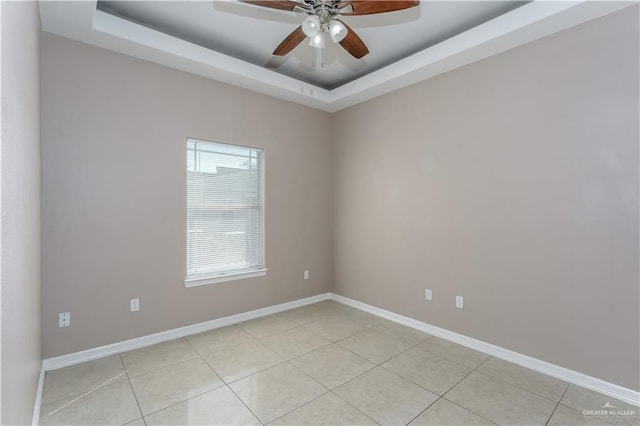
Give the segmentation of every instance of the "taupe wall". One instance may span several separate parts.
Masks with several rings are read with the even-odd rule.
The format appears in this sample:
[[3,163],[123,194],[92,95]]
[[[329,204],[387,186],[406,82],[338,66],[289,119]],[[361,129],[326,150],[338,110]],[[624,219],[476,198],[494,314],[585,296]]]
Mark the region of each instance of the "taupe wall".
[[[337,293],[636,390],[640,389],[638,238],[638,113],[638,6],[616,13],[337,113],[334,131],[338,141],[335,153],[335,289]],[[466,297],[464,310],[453,307],[456,294]],[[433,289],[433,302],[424,301],[425,288]]]
[[[43,180],[43,351],[46,358],[333,290],[337,293],[638,390],[639,363],[638,190],[638,10],[637,6],[331,115],[55,36],[43,34],[42,70]],[[185,249],[184,214],[184,141],[187,136],[265,147],[267,167],[267,277],[188,289],[183,286]],[[72,311],[72,327],[57,329],[57,312]],[[140,296],[142,311],[130,314],[128,300]],[[465,296],[464,310],[454,309],[454,295]],[[434,301],[424,302],[424,288],[434,289]],[[302,281],[302,269],[311,269],[311,281]]]
[[6,2],[1,2],[2,77],[1,218],[1,369],[2,373],[1,390],[1,425],[31,424],[41,361],[40,253],[41,191],[39,68],[40,22],[38,7],[36,2]]
[[[42,40],[43,246],[43,353],[46,358],[327,292],[332,289],[332,176],[329,114],[265,96],[45,33]],[[185,289],[185,191],[186,137],[257,146],[265,148],[266,174],[266,258],[269,271],[265,277]],[[57,312],[71,311],[71,327],[58,329]],[[141,312],[129,312],[129,298],[140,297]],[[303,280],[303,269],[310,269],[310,280]]]

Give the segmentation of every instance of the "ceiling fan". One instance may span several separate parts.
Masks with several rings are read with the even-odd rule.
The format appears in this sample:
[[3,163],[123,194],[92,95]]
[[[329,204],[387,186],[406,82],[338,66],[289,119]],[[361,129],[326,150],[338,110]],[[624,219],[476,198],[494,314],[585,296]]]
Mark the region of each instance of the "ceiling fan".
[[358,59],[362,58],[369,53],[368,48],[359,36],[343,20],[337,19],[338,15],[351,16],[375,14],[396,11],[418,6],[420,2],[419,0],[392,0],[388,1],[378,0],[266,0],[260,1],[252,0],[239,0],[242,2],[269,8],[304,13],[308,15],[301,25],[286,37],[276,48],[272,54],[284,57],[306,38],[310,38],[309,46],[321,49],[325,46],[325,33],[328,33],[333,41],[340,44],[349,54]]

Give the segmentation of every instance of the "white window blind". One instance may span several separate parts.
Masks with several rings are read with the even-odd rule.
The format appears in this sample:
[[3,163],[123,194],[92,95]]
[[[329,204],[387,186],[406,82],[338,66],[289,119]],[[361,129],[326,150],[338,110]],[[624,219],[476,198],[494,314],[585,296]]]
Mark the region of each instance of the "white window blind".
[[258,149],[191,139],[187,139],[187,281],[221,277],[231,274],[251,273],[263,269],[263,212],[262,179],[262,151]]

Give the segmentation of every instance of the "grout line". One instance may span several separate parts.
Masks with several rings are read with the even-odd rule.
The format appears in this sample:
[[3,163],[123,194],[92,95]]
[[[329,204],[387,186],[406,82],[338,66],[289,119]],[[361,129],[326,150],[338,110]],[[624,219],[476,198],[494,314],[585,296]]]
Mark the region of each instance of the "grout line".
[[[354,380],[378,367],[384,368],[385,370],[390,372],[395,375],[416,385],[438,396],[438,399],[428,406],[420,413],[415,417],[418,417],[421,413],[425,411],[434,404],[451,390],[466,378],[472,373],[474,372],[493,357],[489,356],[466,375],[452,386],[451,386],[447,392],[441,396],[435,392],[398,374],[387,368],[383,366],[383,364],[394,358],[399,356],[412,349],[422,344],[428,340],[432,337],[432,335],[421,341],[417,343],[410,346],[405,350],[380,363],[376,363],[349,349],[339,344],[341,342],[352,337],[362,333],[366,331],[373,330],[378,326],[384,324],[384,322],[377,323],[373,325],[369,326],[356,321],[349,317],[348,311],[342,312],[332,312],[327,309],[321,308],[315,308],[326,312],[333,317],[338,317],[342,316],[351,321],[355,322],[359,325],[366,328],[355,333],[338,340],[332,341],[328,344],[310,351],[304,354],[295,357],[289,360],[286,359],[282,362],[258,371],[251,374],[227,383],[222,377],[220,377],[227,386],[232,383],[236,382],[250,376],[261,372],[274,367],[281,365],[285,362],[288,362],[295,367],[299,369],[306,375],[306,373],[289,361],[303,356],[330,345],[331,344],[335,344],[340,347],[370,362],[373,362],[374,366],[366,371],[354,377],[336,388],[344,385]],[[277,332],[268,334],[259,338],[255,337],[250,333],[242,328],[240,323],[233,325],[241,329],[250,336],[257,341],[258,341],[268,349],[280,356],[284,359],[281,355],[274,351],[261,341],[261,339],[298,328],[302,328],[315,334],[321,337],[326,339],[326,337],[320,335],[312,330],[307,328],[302,325],[295,323],[295,321],[287,320],[297,325],[295,327],[278,331]],[[460,365],[470,368],[468,365],[460,363],[447,357],[440,354],[423,349],[424,350],[437,356]],[[502,380],[496,377],[489,375],[491,377],[502,382],[520,389],[531,393],[537,396],[537,394],[526,389],[521,388],[508,382]],[[352,405],[337,394],[333,390],[329,390],[341,399],[360,412],[366,416],[366,414],[362,412],[356,407]],[[464,409],[480,417],[485,418],[478,414],[447,399],[447,401],[459,406]],[[195,349],[185,338],[187,342],[202,359],[203,357]],[[326,394],[325,393],[304,404],[301,407],[314,400]],[[356,308],[352,308],[359,312],[362,312],[371,315],[376,316],[376,315],[361,311]],[[390,336],[387,336],[383,334],[378,332],[378,334],[387,337],[398,340]],[[215,373],[215,369],[205,361],[205,362]],[[286,415],[300,407],[298,407],[282,415]],[[315,381],[324,387],[325,386],[318,382],[313,377],[309,376]],[[276,315],[282,315],[282,313],[277,313]],[[323,321],[321,319],[317,321]],[[254,414],[253,411],[249,410]],[[405,343],[407,342],[399,341]]]
[[[473,373],[475,372],[491,358],[490,356],[483,361],[474,368],[466,375],[447,390],[442,396],[442,398],[472,413],[473,414],[491,422],[492,423],[496,424],[495,422],[473,411],[472,410],[446,398],[446,395],[449,393],[463,381]],[[435,354],[437,355],[442,357],[442,355]],[[449,359],[444,357],[442,358]]]
[[560,404],[560,402],[566,393],[568,389],[568,386],[567,386],[564,391],[561,397],[556,404],[556,405],[553,410],[549,417],[545,423],[545,426],[547,426],[549,422],[555,413]]
[[310,404],[320,398],[332,392],[328,389],[327,391],[308,401],[299,406],[294,408],[287,412],[274,419],[269,422],[270,424],[294,412]]
[[[154,414],[185,402],[193,399],[222,388],[225,387],[229,389],[251,413],[260,423],[264,425],[264,424],[260,419],[244,402],[233,390],[229,385],[215,370],[193,346],[187,339],[183,339],[193,348],[193,350],[197,353],[199,358],[206,364],[221,381],[221,385],[214,388],[206,391],[197,395],[191,396],[184,400],[174,403],[155,411],[146,414],[146,416],[150,416]],[[146,426],[147,425],[144,414],[142,418]],[[257,340],[252,335],[251,337],[255,340]],[[156,371],[160,369],[158,369],[151,371]],[[232,346],[238,346],[237,344]],[[141,413],[143,411],[140,409]],[[135,390],[134,393],[135,396]]]
[[535,371],[525,367],[520,366],[493,356],[489,356],[489,358],[479,365],[478,368],[482,365],[487,362],[491,359],[494,359],[501,362],[505,362],[513,365],[517,367],[528,371],[557,381],[563,383],[567,385],[562,395],[558,401],[557,401],[546,396],[507,381],[502,379],[499,377],[480,371],[478,373],[495,378],[495,379],[512,386],[540,397],[548,400],[555,403],[559,403],[561,399],[564,395],[571,384],[560,379],[555,378],[546,374]]
[[[266,337],[283,332],[299,327],[297,323],[282,316],[282,313],[287,312],[287,310],[275,313],[245,321],[235,324],[245,332],[256,339],[260,339]],[[266,321],[274,318],[281,319],[294,325],[291,327],[276,331],[272,333],[268,333],[259,337],[254,335],[248,330],[242,327],[242,325],[251,322],[257,323],[261,321]]]
[[127,381],[129,385],[137,405],[142,419],[143,419],[143,422],[146,426],[146,421],[144,420],[144,416],[134,388],[132,384],[131,379],[129,376],[128,370],[125,365],[123,360],[121,354],[116,354],[118,355],[118,359],[120,360],[125,372],[127,379]]
[[289,361],[286,361],[304,375],[308,377],[314,381],[328,391],[332,391],[328,387],[323,384],[316,379],[314,377],[307,373],[299,367]]
[[[568,391],[571,386],[574,386],[579,387],[578,385],[574,385],[569,383],[562,396],[558,402],[556,407],[554,410],[554,414],[557,409],[560,406],[564,407],[577,412],[580,413],[580,409],[567,405],[565,404],[567,403],[562,403],[562,400]],[[593,416],[597,419],[610,425],[615,425],[617,424],[612,421],[614,420],[607,417]],[[634,418],[634,419],[639,418],[637,414]]]
[[183,338],[185,341],[198,356],[199,357],[204,360],[202,354],[200,354],[192,344],[184,337]]
[[[178,338],[159,343],[125,352],[121,352],[114,354],[119,356],[124,366],[126,371],[129,378],[136,378],[152,372],[160,370],[169,367],[192,360],[201,356],[189,343],[183,336]],[[124,361],[123,355],[125,354],[150,348],[154,346],[161,345],[172,342],[176,341],[178,340],[183,340],[193,351],[195,355],[193,357],[176,361],[171,360],[170,364],[163,365],[159,367],[152,368],[151,370],[145,371],[134,376],[130,376],[128,370]],[[89,361],[86,362],[95,361],[93,360]]]
[[474,415],[479,417],[497,426],[498,426],[498,423],[483,416],[473,411],[468,408],[461,405],[455,402],[450,400],[443,396],[444,397],[440,398],[463,409],[473,414]]
[[[221,385],[203,392],[196,395],[193,395],[185,399],[171,404],[167,406],[143,415],[142,418],[146,426],[146,421],[145,417],[150,416],[159,412],[206,394],[222,388],[223,387],[228,387],[227,383],[220,376],[204,359],[186,339],[184,339],[191,348],[197,353],[199,358],[205,363],[220,380],[221,381]],[[193,358],[188,360],[180,362],[156,369],[150,371],[135,377],[140,377],[145,374],[156,371],[179,364],[183,362],[187,362],[198,358]],[[141,414],[142,411],[138,401],[137,396],[131,382],[130,377],[129,380],[133,392],[139,407]],[[117,354],[120,356],[122,362],[125,363],[122,359],[121,354]],[[127,374],[128,377],[128,371]]]
[[[376,363],[357,353],[341,345],[337,346],[348,351],[359,357],[360,357],[374,364],[374,366],[333,389],[332,392],[343,400],[366,416],[370,418],[367,414],[363,412],[348,401],[335,392],[335,390],[353,381],[377,368],[383,368],[390,373],[395,375],[401,379],[406,380],[413,383],[407,379],[384,367],[383,364],[392,359],[399,356],[423,343],[431,337],[431,335],[424,340],[412,345],[405,350],[380,363]],[[430,404],[415,417],[418,416],[436,402],[440,397],[439,395],[421,386],[414,383],[414,384],[439,397],[431,404]],[[341,341],[353,336],[353,335],[340,340]],[[360,332],[355,334],[362,333]],[[336,344],[340,341],[336,342]],[[414,417],[411,421],[413,421]]]
[[[412,345],[382,333],[378,332],[375,328],[391,321],[383,321],[369,326],[362,323],[350,315],[353,311],[383,319],[377,315],[335,301],[336,304],[350,308],[343,311],[330,307],[318,307],[311,304],[272,314],[279,316],[295,325],[295,326],[257,338],[242,327],[244,323],[261,319],[262,317],[227,326],[236,328],[251,337],[251,341],[235,344],[225,348],[205,354],[200,354],[186,338],[192,335],[177,338],[184,340],[196,355],[193,359],[199,358],[220,378],[222,385],[163,408],[148,414],[148,416],[218,389],[224,386],[228,388],[254,416],[261,424],[265,424],[233,390],[230,385],[254,375],[282,365],[288,363],[327,390],[314,398],[278,417],[274,421],[295,411],[330,393],[334,395],[371,420],[375,420],[335,392],[337,389],[344,386],[377,368],[382,368],[395,375],[439,397],[410,421],[413,421],[436,403],[443,399],[484,419],[492,421],[453,401],[449,400],[446,396],[462,382],[475,372],[492,378],[500,382],[550,401],[556,404],[550,416],[547,420],[547,425],[560,405],[563,398],[571,385],[559,379],[555,379],[567,385],[559,401],[551,400],[530,390],[521,387],[479,370],[482,366],[494,357],[479,351],[478,352],[489,356],[474,368],[443,355],[431,351],[425,348],[419,349],[465,367],[473,369],[459,380],[442,395],[440,395],[421,385],[396,373],[383,365],[387,362],[423,344],[435,336],[424,333],[428,337]],[[332,344],[351,353],[360,358],[372,363],[372,367],[332,389],[330,389],[290,361],[294,360],[325,348]],[[259,370],[240,378],[227,382],[203,357],[248,343],[257,341],[268,350],[282,358],[281,362]],[[404,344],[409,344],[408,348],[379,363],[374,362],[339,343],[371,329],[375,332],[385,337],[400,341]],[[281,355],[274,351],[260,340],[264,338],[296,329],[301,328],[329,341],[327,344],[287,360]],[[333,318],[342,318],[352,322],[364,328],[343,338],[333,341],[306,327],[311,324]],[[281,315],[289,311],[307,307],[313,307],[329,316],[324,318],[304,324],[300,324]],[[123,367],[129,384],[135,399],[144,423],[147,424],[143,414],[123,357],[126,352],[117,353]],[[192,360],[188,359],[166,365],[143,373],[133,378]],[[554,378],[543,373],[537,373],[545,377]],[[525,367],[519,367],[526,370],[533,371]],[[597,418],[608,423],[605,419]]]
[[210,352],[201,353],[195,349],[195,348],[187,339],[187,341],[201,358],[207,357],[213,354],[214,354],[230,349],[234,348],[238,346],[250,343],[259,340],[247,333],[243,330],[239,330],[246,334],[250,339],[250,340],[239,343],[235,343],[221,349],[217,349]]
[[330,392],[337,397],[362,414],[376,423],[376,424],[381,425],[381,423],[380,423],[365,413],[338,394],[332,390]]
[[[300,371],[306,376],[314,381],[327,390],[328,391],[322,394],[302,405],[293,409],[279,417],[278,419],[289,414],[290,413],[312,402],[329,393],[331,393],[336,396],[342,400],[350,406],[362,414],[373,421],[377,424],[380,424],[363,412],[358,408],[354,406],[339,395],[329,388],[320,382],[301,368],[291,362],[292,360],[306,355],[320,349],[327,347],[331,345],[336,345],[336,342],[329,341],[330,343],[314,350],[306,353],[287,361],[287,362]],[[375,366],[357,376],[358,377],[366,372],[372,370]],[[372,362],[357,354],[354,354],[357,356],[370,362]],[[276,418],[272,421],[278,420]],[[337,345],[339,347],[343,346]],[[347,338],[352,336],[348,336]]]
[[[228,385],[243,379],[252,375],[282,364],[287,361],[286,359],[271,349],[258,339],[247,333],[253,340],[248,342],[244,342],[239,344],[228,347],[219,351],[215,351],[205,355],[201,355],[196,351],[200,357],[205,363],[221,380],[223,384]],[[251,343],[254,341],[259,343],[264,347],[278,356],[283,359],[283,360],[273,365],[266,367],[242,377],[231,381],[228,381],[222,377],[222,375],[215,370],[215,368],[203,357],[216,353],[239,346],[245,344]],[[188,341],[186,342],[193,347]]]
[[425,409],[420,412],[414,417],[409,420],[406,424],[407,425],[408,425],[420,416],[430,408],[443,398],[440,396],[438,396],[438,397],[435,401],[428,405]]
[[[224,384],[229,386],[241,380],[245,379],[254,375],[270,369],[281,365],[289,361],[283,359],[283,360],[275,364],[265,367],[246,375],[239,378],[234,378],[234,380],[232,380],[228,381],[221,376],[219,374],[219,377],[223,380]],[[213,369],[213,368],[210,364],[209,366]]]
[[[414,348],[428,340],[431,336],[419,342],[408,347],[407,349],[380,363],[377,363],[337,343],[339,342],[366,331],[365,329],[354,334],[334,342],[332,343],[339,347],[373,364],[373,367],[370,368],[345,382],[335,388],[331,389],[331,392],[352,407],[358,411],[378,424],[381,424],[376,421],[357,407],[352,404],[337,393],[336,394],[335,390],[357,379],[363,375],[368,373],[377,368],[383,368],[387,371],[397,376],[401,379],[406,380],[405,378],[382,366],[382,364],[386,363],[389,359],[392,359]],[[438,396],[438,395],[431,391],[423,387],[416,384],[418,386]],[[367,330],[373,329],[376,326],[367,328]],[[429,408],[433,403],[426,407],[425,410]],[[382,333],[378,333],[384,336]]]
[[[212,389],[210,389],[196,395],[189,396],[189,397],[183,400],[176,402],[170,404],[165,407],[158,409],[147,414],[142,417],[147,417],[175,406],[204,395],[214,391],[222,388],[226,386],[226,385],[227,384],[223,383],[222,384]],[[146,420],[145,423],[146,425]]]
[[239,397],[233,389],[228,384],[224,384],[232,393],[249,411],[262,425],[265,425],[266,423],[262,421],[262,419],[247,405],[243,399]]

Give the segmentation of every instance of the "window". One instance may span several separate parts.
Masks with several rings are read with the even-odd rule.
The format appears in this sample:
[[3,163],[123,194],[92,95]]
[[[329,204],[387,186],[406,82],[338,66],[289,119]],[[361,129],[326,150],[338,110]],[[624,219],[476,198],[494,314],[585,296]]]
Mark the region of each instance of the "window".
[[186,286],[193,286],[263,275],[265,275],[263,247],[263,192],[262,151],[258,149],[191,139],[187,139],[187,276],[185,282]]

